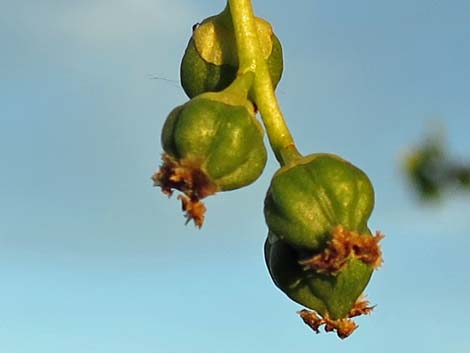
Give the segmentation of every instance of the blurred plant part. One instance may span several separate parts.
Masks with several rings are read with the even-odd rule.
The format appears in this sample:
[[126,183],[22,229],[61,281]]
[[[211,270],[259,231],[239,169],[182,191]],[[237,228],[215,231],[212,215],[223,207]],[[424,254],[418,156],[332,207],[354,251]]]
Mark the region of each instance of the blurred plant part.
[[470,163],[466,164],[455,160],[449,153],[444,140],[440,134],[434,133],[428,135],[421,144],[407,153],[404,159],[404,165],[405,173],[411,185],[422,200],[429,201],[440,199],[446,191],[454,189],[470,191]]

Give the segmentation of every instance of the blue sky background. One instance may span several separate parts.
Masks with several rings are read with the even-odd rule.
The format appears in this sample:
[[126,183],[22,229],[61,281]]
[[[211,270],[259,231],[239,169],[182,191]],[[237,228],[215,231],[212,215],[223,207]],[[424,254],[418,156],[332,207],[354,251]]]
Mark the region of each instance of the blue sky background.
[[[368,172],[376,190],[376,207],[369,225],[387,234],[383,242],[385,265],[375,274],[366,292],[377,308],[370,317],[358,318],[359,330],[345,342],[330,334],[314,335],[294,313],[301,308],[273,286],[265,267],[262,250],[267,231],[262,215],[264,193],[277,166],[271,153],[265,173],[256,183],[240,191],[220,194],[208,200],[207,221],[202,231],[184,223],[179,204],[152,187],[150,176],[159,163],[160,148],[159,133],[168,111],[187,100],[178,85],[179,64],[193,24],[223,9],[224,2],[178,0],[0,1],[0,160],[2,164],[0,176],[0,353],[187,352],[215,353],[327,351],[332,352],[470,352],[468,329],[470,278],[468,267],[470,197],[455,192],[437,206],[421,205],[411,192],[400,170],[400,158],[410,145],[418,143],[432,121],[442,122],[450,149],[457,158],[470,160],[470,1],[397,0],[393,1],[296,1],[261,0],[253,2],[258,15],[271,21],[284,46],[285,71],[278,91],[281,105],[299,147],[305,153],[324,151],[340,154]],[[175,81],[154,80],[153,75]]]

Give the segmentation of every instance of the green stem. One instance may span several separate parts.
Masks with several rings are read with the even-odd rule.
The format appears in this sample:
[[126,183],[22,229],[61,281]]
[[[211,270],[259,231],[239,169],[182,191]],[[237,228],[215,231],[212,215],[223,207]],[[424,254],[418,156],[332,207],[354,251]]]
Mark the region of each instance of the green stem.
[[301,157],[296,147],[292,136],[285,121],[277,100],[271,80],[268,67],[261,51],[257,33],[257,29],[252,7],[251,0],[228,0],[233,23],[239,58],[239,75],[249,71],[255,72],[255,79],[253,87],[254,100],[261,114],[271,146],[278,161],[282,166],[293,160]]

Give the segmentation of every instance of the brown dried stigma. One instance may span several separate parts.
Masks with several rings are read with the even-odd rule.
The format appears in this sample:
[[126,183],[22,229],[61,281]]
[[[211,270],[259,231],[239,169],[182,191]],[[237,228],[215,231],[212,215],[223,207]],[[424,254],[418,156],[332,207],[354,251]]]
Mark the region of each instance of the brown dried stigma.
[[385,237],[379,232],[372,236],[351,231],[344,229],[341,225],[332,230],[332,238],[327,242],[326,247],[322,252],[314,255],[306,259],[300,260],[298,263],[306,269],[313,269],[320,273],[334,274],[340,271],[345,265],[350,257],[354,257],[371,266],[377,268],[381,265],[383,261],[380,247],[378,243]]
[[196,226],[200,228],[203,224],[204,216],[206,209],[204,205],[200,200],[208,196],[213,194],[217,191],[217,187],[210,179],[202,169],[200,164],[196,161],[188,159],[179,161],[165,153],[161,156],[163,162],[160,168],[152,177],[155,186],[159,186],[164,194],[171,197],[174,189],[181,191],[184,195],[179,195],[178,199],[182,201],[182,209],[186,214],[187,222],[193,220]]
[[360,298],[351,310],[346,318],[339,319],[335,320],[331,319],[326,314],[324,317],[320,316],[317,312],[304,309],[298,312],[299,315],[308,326],[318,334],[322,325],[324,325],[326,332],[336,332],[339,338],[344,339],[352,334],[358,326],[351,318],[361,315],[366,315],[371,313],[374,307],[370,306],[369,302]]

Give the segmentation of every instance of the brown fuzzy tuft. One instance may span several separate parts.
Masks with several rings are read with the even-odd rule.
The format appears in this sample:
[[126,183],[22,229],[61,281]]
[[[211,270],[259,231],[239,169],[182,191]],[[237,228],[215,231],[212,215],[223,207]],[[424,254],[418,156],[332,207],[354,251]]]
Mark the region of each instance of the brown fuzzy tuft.
[[313,269],[320,273],[335,274],[341,270],[347,262],[350,256],[354,257],[371,266],[378,268],[383,263],[379,242],[385,237],[379,232],[372,236],[365,235],[344,229],[341,225],[332,230],[332,239],[327,243],[326,247],[322,252],[304,260],[300,260],[298,263],[306,269]]
[[369,302],[362,299],[359,299],[355,304],[346,318],[334,320],[330,319],[327,314],[323,317],[314,311],[304,309],[298,312],[303,321],[313,330],[318,334],[322,325],[325,325],[325,332],[336,332],[339,338],[344,339],[352,334],[358,326],[351,318],[354,317],[365,314],[370,314],[374,308],[369,306]]
[[190,198],[184,195],[179,195],[178,198],[182,203],[182,209],[186,214],[187,219],[186,224],[192,220],[193,220],[195,224],[198,228],[202,227],[204,219],[204,215],[206,210],[204,203],[198,200],[196,201],[191,200]]
[[314,311],[310,311],[304,309],[298,312],[298,313],[304,322],[318,334],[322,325],[325,325],[325,332],[332,332],[336,331],[337,335],[342,339],[346,338],[353,333],[358,326],[355,322],[350,319],[344,318],[346,319],[332,320],[326,316],[323,318]]
[[187,222],[193,220],[196,226],[200,228],[202,226],[206,209],[204,205],[200,200],[208,196],[213,194],[217,191],[217,187],[210,179],[201,168],[200,163],[192,160],[178,160],[164,153],[161,158],[163,162],[160,168],[152,177],[155,186],[159,186],[164,194],[171,196],[174,189],[181,191],[184,195],[177,197],[181,200],[183,212],[186,212]]
[[349,318],[356,317],[362,315],[367,315],[371,313],[375,307],[375,304],[374,306],[370,306],[370,302],[369,301],[365,299],[365,295],[364,294],[360,296],[351,310],[348,315]]

